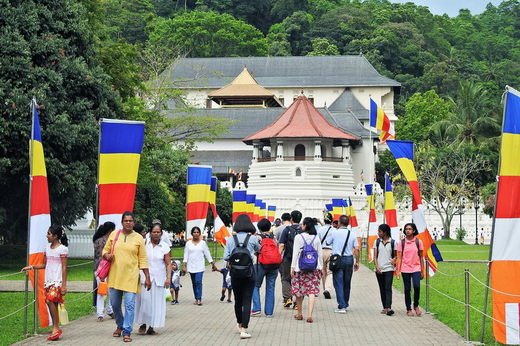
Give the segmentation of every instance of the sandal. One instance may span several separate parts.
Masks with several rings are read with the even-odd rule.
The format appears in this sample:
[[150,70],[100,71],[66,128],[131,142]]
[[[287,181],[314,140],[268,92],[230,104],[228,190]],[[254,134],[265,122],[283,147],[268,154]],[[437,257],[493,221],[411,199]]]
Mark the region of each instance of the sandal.
[[146,334],[149,335],[157,335],[158,333],[150,327],[147,331]]
[[297,320],[303,320],[303,316],[298,314],[297,314],[293,316],[295,317],[294,318]]
[[116,337],[121,337],[122,333],[122,329],[117,328],[113,333],[113,335],[111,336]]
[[132,342],[132,338],[128,335],[124,335],[123,338],[123,342]]
[[97,320],[97,322],[103,322],[104,320],[104,318],[102,317],[98,317]]
[[53,333],[51,333],[51,334],[47,339],[47,340],[52,341],[58,340],[62,334],[62,330],[61,329]]
[[146,329],[146,324],[144,324],[140,326],[138,330],[138,335],[145,335],[147,330]]
[[313,323],[313,318],[312,317],[308,317],[306,321],[308,323]]

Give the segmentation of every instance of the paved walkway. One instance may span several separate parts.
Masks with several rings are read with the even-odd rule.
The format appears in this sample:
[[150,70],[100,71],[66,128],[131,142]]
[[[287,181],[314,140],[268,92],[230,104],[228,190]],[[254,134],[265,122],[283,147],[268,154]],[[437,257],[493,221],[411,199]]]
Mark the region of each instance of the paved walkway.
[[[404,306],[404,295],[394,290],[394,309],[397,313],[391,317],[378,313],[381,309],[376,277],[370,270],[362,266],[358,272],[354,273],[350,307],[346,315],[334,314],[335,299],[325,300],[322,295],[318,298],[314,314],[315,323],[311,324],[293,319],[294,311],[282,308],[280,282],[276,282],[276,301],[274,318],[252,317],[249,328],[252,338],[248,340],[240,340],[236,328],[232,303],[219,302],[222,274],[208,270],[204,273],[203,290],[203,306],[192,306],[193,297],[189,277],[183,277],[179,305],[167,305],[166,327],[158,329],[159,335],[153,336],[141,336],[134,333],[132,337],[136,345],[170,344],[181,345],[234,345],[238,344],[257,345],[378,345],[386,344],[403,345],[465,345],[463,339],[451,329],[428,315],[419,318],[406,316]],[[116,324],[109,319],[101,323],[96,322],[95,314],[91,314],[74,321],[63,328],[64,333],[59,345],[122,345],[122,339],[111,336]],[[38,345],[47,343],[46,335],[26,339],[16,345]]]

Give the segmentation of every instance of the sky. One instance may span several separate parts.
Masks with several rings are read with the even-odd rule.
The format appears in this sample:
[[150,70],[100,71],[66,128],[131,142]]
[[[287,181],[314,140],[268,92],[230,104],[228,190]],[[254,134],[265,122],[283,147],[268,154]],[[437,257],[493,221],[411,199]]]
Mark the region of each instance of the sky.
[[459,9],[464,8],[469,9],[472,14],[479,14],[483,12],[487,4],[491,3],[496,6],[502,2],[501,0],[389,0],[392,2],[397,3],[401,3],[412,2],[418,5],[423,6],[429,7],[431,13],[438,15],[441,15],[445,13],[449,15],[450,17],[454,17],[458,15]]

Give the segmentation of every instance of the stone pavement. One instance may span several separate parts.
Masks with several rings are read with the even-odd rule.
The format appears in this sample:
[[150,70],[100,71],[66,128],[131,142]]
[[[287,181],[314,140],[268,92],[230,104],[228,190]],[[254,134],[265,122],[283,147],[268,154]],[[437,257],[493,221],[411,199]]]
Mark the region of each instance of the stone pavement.
[[[274,318],[258,317],[251,317],[249,328],[252,338],[248,340],[240,340],[234,316],[233,304],[219,301],[222,275],[209,269],[204,273],[203,288],[203,306],[192,306],[193,296],[189,277],[183,277],[180,293],[180,304],[173,306],[167,303],[166,327],[157,329],[160,335],[150,336],[142,336],[132,333],[133,344],[140,345],[168,344],[183,345],[263,345],[380,345],[384,344],[403,345],[465,345],[463,338],[437,320],[426,314],[419,318],[405,316],[404,295],[395,290],[393,295],[395,315],[391,317],[379,314],[381,308],[378,288],[374,273],[362,265],[360,270],[354,273],[350,306],[347,314],[335,314],[336,299],[327,300],[321,295],[317,300],[313,316],[315,323],[294,320],[294,310],[284,309],[281,303],[281,288],[279,278],[276,283],[276,301]],[[59,345],[122,345],[122,338],[113,338],[111,334],[115,328],[115,323],[110,318],[101,323],[97,322],[94,313],[74,321],[63,327],[63,335]],[[43,335],[27,339],[15,345],[31,345],[50,344]],[[73,309],[72,304],[68,309]]]

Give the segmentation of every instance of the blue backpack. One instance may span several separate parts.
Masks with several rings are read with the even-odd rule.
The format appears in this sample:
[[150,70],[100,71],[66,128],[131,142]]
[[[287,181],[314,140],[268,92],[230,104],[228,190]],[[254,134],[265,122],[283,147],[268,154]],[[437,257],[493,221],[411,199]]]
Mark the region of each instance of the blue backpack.
[[315,235],[309,245],[305,240],[305,238],[302,233],[303,242],[304,240],[304,245],[300,253],[299,261],[299,265],[300,271],[306,272],[316,270],[318,262],[318,251],[314,248],[313,244],[316,237]]

